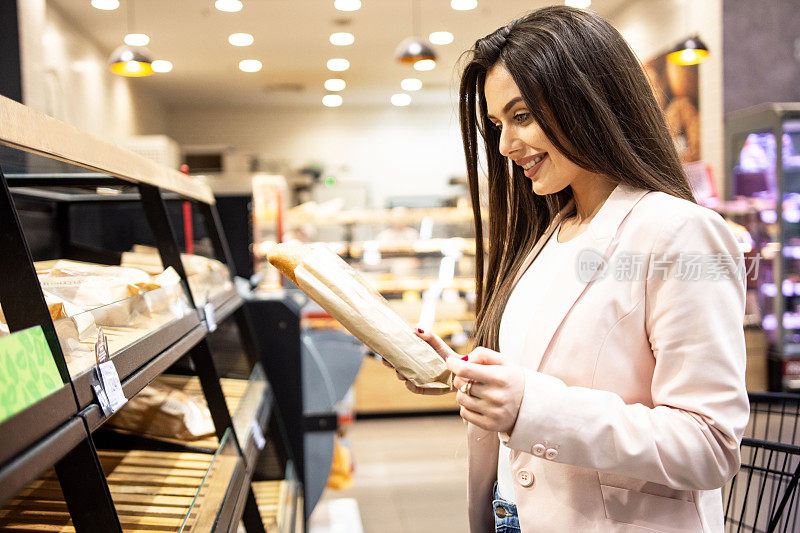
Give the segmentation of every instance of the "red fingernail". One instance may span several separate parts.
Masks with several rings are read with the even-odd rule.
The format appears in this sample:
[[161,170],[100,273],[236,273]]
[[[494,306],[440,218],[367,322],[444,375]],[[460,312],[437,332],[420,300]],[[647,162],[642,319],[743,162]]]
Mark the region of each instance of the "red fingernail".
[[468,355],[463,357],[462,356],[461,360],[466,361],[468,361]]
[[424,334],[424,330],[423,330],[419,328],[418,327],[416,331],[420,334]]

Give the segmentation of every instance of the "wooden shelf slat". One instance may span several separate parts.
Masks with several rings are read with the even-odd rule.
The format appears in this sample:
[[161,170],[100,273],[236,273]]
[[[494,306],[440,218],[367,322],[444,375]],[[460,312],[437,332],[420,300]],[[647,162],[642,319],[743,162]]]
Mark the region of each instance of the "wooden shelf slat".
[[[224,466],[220,469],[211,468],[213,456],[208,454],[140,451],[98,451],[123,529],[127,532],[148,531],[177,532],[189,512],[198,490],[201,497],[192,509],[192,515],[199,515],[205,502],[204,497],[208,494],[207,485],[201,487],[204,477],[211,467],[209,478],[214,475],[225,475],[228,469]],[[74,529],[55,474],[51,470],[28,486],[0,511],[0,527],[3,531],[46,532],[72,532]],[[225,463],[230,458],[218,456],[215,461]]]

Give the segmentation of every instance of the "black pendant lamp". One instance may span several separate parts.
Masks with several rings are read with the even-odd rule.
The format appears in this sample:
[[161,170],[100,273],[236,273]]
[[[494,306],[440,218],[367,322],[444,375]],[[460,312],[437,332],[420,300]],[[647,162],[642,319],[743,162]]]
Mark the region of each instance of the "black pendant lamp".
[[672,62],[681,65],[696,65],[706,60],[710,53],[708,48],[702,40],[697,36],[693,36],[681,42],[667,55],[667,59]]
[[419,37],[419,11],[418,0],[411,0],[412,8],[412,31],[414,36],[404,39],[398,46],[395,52],[395,59],[404,64],[414,64],[423,60],[436,61],[437,57],[432,45],[424,37]]

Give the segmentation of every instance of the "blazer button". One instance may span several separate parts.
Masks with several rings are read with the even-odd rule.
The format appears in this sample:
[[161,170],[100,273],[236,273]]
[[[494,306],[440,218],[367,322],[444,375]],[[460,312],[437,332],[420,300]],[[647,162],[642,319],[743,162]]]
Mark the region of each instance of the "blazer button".
[[549,460],[553,460],[558,456],[558,452],[556,449],[550,448],[545,451],[545,458]]
[[531,487],[534,483],[534,476],[528,469],[522,469],[517,472],[517,479],[521,486],[526,487]]
[[532,448],[532,453],[537,456],[541,456],[540,457],[544,455],[546,450],[545,446],[543,444],[539,443],[540,444],[535,444]]

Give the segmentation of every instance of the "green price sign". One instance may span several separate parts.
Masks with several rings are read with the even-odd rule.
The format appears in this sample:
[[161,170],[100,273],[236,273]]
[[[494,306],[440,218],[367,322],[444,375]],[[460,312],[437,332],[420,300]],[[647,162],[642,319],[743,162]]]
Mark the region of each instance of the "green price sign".
[[37,326],[0,338],[0,422],[25,409],[63,386],[59,372],[41,328]]

